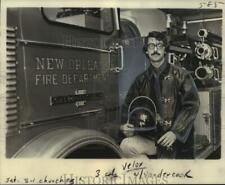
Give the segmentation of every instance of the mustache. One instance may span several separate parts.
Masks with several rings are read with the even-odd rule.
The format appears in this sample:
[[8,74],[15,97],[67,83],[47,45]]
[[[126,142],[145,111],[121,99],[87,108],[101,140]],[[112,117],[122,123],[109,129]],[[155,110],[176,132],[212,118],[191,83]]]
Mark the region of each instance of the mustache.
[[151,54],[152,56],[155,55],[160,55],[160,53],[158,53],[157,51]]

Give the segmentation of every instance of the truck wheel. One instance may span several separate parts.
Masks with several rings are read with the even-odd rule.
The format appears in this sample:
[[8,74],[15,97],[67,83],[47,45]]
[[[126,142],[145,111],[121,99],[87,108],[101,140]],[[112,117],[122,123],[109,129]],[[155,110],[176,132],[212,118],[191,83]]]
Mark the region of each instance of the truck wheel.
[[123,156],[122,152],[119,147],[112,138],[105,134],[99,131],[93,130],[74,128],[68,127],[70,128],[58,128],[53,130],[49,130],[39,135],[31,140],[22,147],[13,157],[16,158],[122,158]]

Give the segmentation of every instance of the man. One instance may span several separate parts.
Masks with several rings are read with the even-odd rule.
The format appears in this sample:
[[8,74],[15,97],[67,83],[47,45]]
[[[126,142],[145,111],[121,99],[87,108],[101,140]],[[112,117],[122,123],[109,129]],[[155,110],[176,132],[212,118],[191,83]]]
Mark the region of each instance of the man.
[[[127,137],[121,141],[120,147],[127,157],[148,156],[157,155],[157,158],[193,158],[193,122],[199,109],[199,99],[197,89],[193,80],[189,72],[182,68],[168,63],[166,54],[167,46],[167,40],[165,35],[161,32],[150,32],[145,39],[144,48],[143,48],[146,55],[150,62],[150,67],[145,72],[138,76],[130,88],[122,108],[122,120],[124,124],[121,127],[121,131]],[[150,135],[144,135],[139,132],[135,132],[134,127],[131,123],[126,123],[128,115],[127,116],[128,107],[132,100],[139,96],[146,96],[152,99],[156,105],[160,117],[162,121],[157,124],[157,134],[154,138]]]

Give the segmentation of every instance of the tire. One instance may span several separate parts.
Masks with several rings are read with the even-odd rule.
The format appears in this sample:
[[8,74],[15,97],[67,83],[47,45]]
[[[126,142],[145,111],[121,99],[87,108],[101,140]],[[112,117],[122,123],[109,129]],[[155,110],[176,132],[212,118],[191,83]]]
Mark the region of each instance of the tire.
[[[119,147],[112,138],[105,134],[101,132],[94,130],[83,129],[75,128],[58,128],[56,129],[47,131],[39,135],[31,140],[22,147],[13,157],[16,158],[122,158],[123,156],[122,152]],[[104,156],[104,151],[108,155]]]

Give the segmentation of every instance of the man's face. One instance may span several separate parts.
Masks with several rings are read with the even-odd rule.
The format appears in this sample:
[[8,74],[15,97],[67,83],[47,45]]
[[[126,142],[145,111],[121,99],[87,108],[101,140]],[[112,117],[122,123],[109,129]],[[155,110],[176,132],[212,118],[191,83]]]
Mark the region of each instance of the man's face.
[[165,51],[165,47],[163,41],[157,40],[156,38],[152,37],[151,36],[148,40],[148,54],[151,62],[154,63],[161,62],[164,58]]

